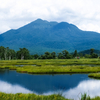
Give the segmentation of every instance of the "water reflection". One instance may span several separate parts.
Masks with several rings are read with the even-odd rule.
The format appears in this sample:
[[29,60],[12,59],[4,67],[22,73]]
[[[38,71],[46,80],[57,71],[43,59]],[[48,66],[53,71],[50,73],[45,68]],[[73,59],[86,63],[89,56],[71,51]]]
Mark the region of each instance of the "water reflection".
[[78,84],[79,85],[74,88],[69,89],[69,90],[64,92],[63,95],[65,95],[65,97],[69,97],[70,98],[74,97],[76,99],[77,97],[77,99],[81,96],[81,92],[82,94],[87,93],[89,96],[90,94],[90,97],[100,96],[100,80],[86,80],[88,81],[83,81]]
[[21,86],[16,84],[17,85],[13,85],[7,82],[1,81],[0,82],[0,90],[1,92],[10,93],[31,93],[33,92]]
[[52,91],[63,90],[67,90],[71,88],[73,88],[79,84],[79,82],[81,82],[83,80],[87,80],[89,79],[87,75],[86,74],[82,74],[68,75],[33,75],[25,74],[17,73],[16,71],[12,71],[6,70],[4,74],[0,74],[0,80],[7,82],[13,85],[16,84],[17,84],[28,89],[32,91],[36,91],[37,93],[41,94],[45,92]]
[[42,93],[45,95],[50,95],[56,93],[62,93],[62,95],[66,98],[74,99],[75,100],[79,100],[80,97],[81,99],[81,94],[84,94],[85,93],[91,97],[100,96],[100,80],[86,80],[88,81],[83,81],[79,83],[76,87],[68,89],[69,90],[62,91],[64,90],[55,91],[51,92],[51,91],[47,93]]
[[[81,92],[82,94],[87,93],[89,96],[90,94],[90,97],[100,96],[100,80],[86,80],[88,81],[83,81],[79,83],[76,87],[68,89],[69,90],[62,90],[52,91],[44,92],[43,95],[50,95],[55,93],[56,94],[61,93],[64,97],[72,99],[74,98],[74,100],[78,100],[81,96]],[[1,81],[0,82],[0,90],[1,92],[10,93],[31,93],[40,94],[35,92],[37,91],[32,91],[28,89],[26,89],[26,88],[16,84],[17,85],[13,85],[7,82]]]
[[2,72],[0,72],[0,90],[1,92],[12,93],[32,93],[32,92],[36,94],[41,94],[48,95],[56,93],[60,93],[67,98],[73,98],[77,100],[78,100],[81,95],[82,92],[82,94],[86,93],[90,95],[92,97],[99,96],[100,94],[100,80],[89,79],[87,74],[82,74],[66,75],[33,75],[17,73],[16,71],[12,71],[6,70]]

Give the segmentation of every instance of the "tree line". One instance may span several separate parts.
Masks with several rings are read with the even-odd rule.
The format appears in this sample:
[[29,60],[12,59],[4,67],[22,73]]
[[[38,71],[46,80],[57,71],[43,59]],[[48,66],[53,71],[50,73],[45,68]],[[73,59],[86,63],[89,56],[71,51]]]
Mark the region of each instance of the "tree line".
[[[51,52],[53,53],[47,52],[46,51],[43,55],[33,54],[35,55],[30,55],[29,50],[26,48],[19,48],[19,50],[17,51],[14,50],[9,48],[10,47],[6,47],[6,48],[2,46],[0,46],[0,60],[5,60],[18,59],[22,59],[20,60],[27,59],[71,59],[77,57],[83,57],[83,54],[78,54],[76,49],[73,53],[69,53],[67,50],[63,50],[62,52],[56,54],[56,52]],[[87,58],[97,58],[98,56],[98,55],[94,53],[94,49],[90,49],[90,54],[85,54],[84,57]]]

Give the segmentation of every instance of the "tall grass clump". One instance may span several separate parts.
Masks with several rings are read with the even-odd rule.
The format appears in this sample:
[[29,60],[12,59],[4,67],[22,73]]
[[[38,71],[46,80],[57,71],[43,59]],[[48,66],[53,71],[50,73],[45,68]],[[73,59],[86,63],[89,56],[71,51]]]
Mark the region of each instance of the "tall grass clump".
[[95,78],[100,79],[100,73],[90,73],[88,76],[92,78]]
[[91,100],[90,97],[89,95],[88,97],[86,93],[83,94],[81,94],[81,100]]

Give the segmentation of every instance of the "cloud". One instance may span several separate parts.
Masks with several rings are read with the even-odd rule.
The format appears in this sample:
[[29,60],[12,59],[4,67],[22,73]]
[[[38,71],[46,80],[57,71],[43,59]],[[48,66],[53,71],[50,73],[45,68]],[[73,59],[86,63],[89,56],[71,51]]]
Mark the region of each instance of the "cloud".
[[15,93],[13,94],[18,93],[33,93],[33,92],[23,87],[16,84],[17,85],[13,85],[9,83],[2,81],[0,81],[0,90],[1,92],[10,93]]
[[55,21],[59,22],[64,21],[77,25],[79,28],[83,30],[94,31],[100,32],[100,27],[99,29],[100,23],[100,8],[99,3],[100,5],[100,0],[65,0],[0,0],[0,31],[1,33],[13,28],[16,29],[26,24],[39,18],[50,21]]
[[82,81],[82,82],[78,84],[78,86],[69,90],[64,92],[63,95],[65,95],[66,99],[68,97],[69,98],[73,98],[74,97],[76,99],[81,98],[81,94],[87,93],[86,94],[88,95],[92,98],[96,96],[100,96],[100,87],[99,83],[100,85],[100,80],[89,80],[87,81]]
[[99,83],[100,85],[100,80],[86,80],[88,81],[83,81],[81,82],[75,87],[68,90],[62,91],[64,90],[52,91],[45,93],[42,94],[46,95],[50,95],[55,93],[56,94],[60,93],[66,98],[77,100],[79,100],[80,97],[81,99],[81,94],[82,94],[86,93],[87,95],[88,97],[88,95],[92,98],[96,96],[100,96],[100,87]]

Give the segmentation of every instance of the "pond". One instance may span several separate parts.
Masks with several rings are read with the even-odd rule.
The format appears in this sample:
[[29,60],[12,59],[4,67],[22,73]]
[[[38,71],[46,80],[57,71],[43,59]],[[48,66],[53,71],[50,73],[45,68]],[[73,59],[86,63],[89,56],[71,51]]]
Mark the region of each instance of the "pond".
[[0,70],[0,90],[1,92],[10,93],[33,93],[37,94],[50,95],[56,93],[61,93],[64,97],[69,98],[74,98],[76,100],[81,96],[81,92],[82,94],[86,93],[90,95],[91,97],[100,96],[100,80],[92,79],[91,80],[88,76],[88,74],[75,74],[71,75],[67,74],[61,75],[34,75],[18,73],[16,71],[4,70]]

